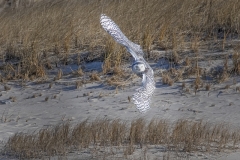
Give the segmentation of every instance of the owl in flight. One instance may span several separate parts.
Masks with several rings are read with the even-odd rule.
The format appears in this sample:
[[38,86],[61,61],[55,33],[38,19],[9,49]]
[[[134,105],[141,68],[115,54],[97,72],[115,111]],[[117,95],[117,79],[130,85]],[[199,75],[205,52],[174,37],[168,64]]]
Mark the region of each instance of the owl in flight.
[[137,109],[141,112],[146,112],[149,108],[150,110],[150,104],[151,98],[154,92],[155,88],[154,74],[152,69],[148,63],[147,63],[143,57],[144,53],[140,46],[130,41],[122,32],[115,22],[112,21],[109,17],[104,14],[102,14],[100,18],[100,22],[105,31],[107,32],[113,37],[115,41],[123,46],[125,46],[129,53],[133,56],[134,60],[133,64],[132,65],[132,71],[140,77],[142,77],[142,86],[135,91],[137,92],[133,94],[133,101],[136,106]]

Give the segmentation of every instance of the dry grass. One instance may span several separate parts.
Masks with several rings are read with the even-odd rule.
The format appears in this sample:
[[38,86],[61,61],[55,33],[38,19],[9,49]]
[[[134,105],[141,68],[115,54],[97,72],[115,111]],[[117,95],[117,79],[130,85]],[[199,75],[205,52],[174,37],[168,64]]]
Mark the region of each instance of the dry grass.
[[84,75],[84,73],[82,69],[81,68],[77,68],[79,69],[72,74],[79,76],[80,76],[80,77]]
[[210,91],[211,87],[211,84],[208,83],[208,85],[207,83],[205,87],[206,91]]
[[48,95],[46,98],[45,96],[45,101],[48,101],[49,99]]
[[[179,55],[180,51],[187,49],[194,52],[198,52],[201,40],[210,40],[221,39],[220,50],[226,50],[226,45],[229,35],[235,35],[239,33],[240,13],[239,9],[240,3],[233,0],[227,1],[222,0],[208,1],[178,1],[150,0],[148,1],[142,0],[134,2],[128,0],[124,1],[88,1],[49,0],[45,1],[40,1],[19,7],[7,8],[1,11],[0,18],[0,53],[2,62],[0,66],[3,78],[7,80],[16,79],[32,80],[36,78],[46,77],[48,70],[53,69],[54,63],[57,68],[60,65],[68,65],[74,61],[78,66],[83,62],[98,60],[104,61],[103,69],[103,73],[107,74],[113,72],[113,68],[118,67],[126,60],[129,60],[129,56],[124,49],[115,43],[101,27],[99,21],[100,14],[104,12],[112,18],[120,27],[129,39],[142,45],[147,54],[145,57],[155,59],[150,52],[153,48],[160,48],[171,51],[174,62],[178,64],[182,57]],[[234,56],[234,65],[233,69],[235,73],[239,73],[238,57]],[[83,58],[80,51],[87,51],[90,53]],[[185,65],[187,66],[191,65],[190,59],[186,58]],[[75,59],[71,61],[71,54],[76,54]],[[81,70],[78,76],[83,76]],[[190,42],[190,48],[187,46]]]
[[162,83],[165,84],[169,84],[167,85],[172,86],[174,82],[170,75],[168,73],[164,73],[163,75],[162,73]]
[[116,87],[116,89],[120,87],[121,88],[123,88],[130,85],[131,84],[134,77],[136,77],[136,75],[132,75],[128,73],[122,74],[122,72],[120,72],[121,74],[114,75],[109,78],[106,80],[106,84],[108,84],[108,85]]
[[51,89],[53,85],[53,83],[50,83],[48,88]]
[[182,89],[186,88],[186,83],[184,82],[182,82],[182,86],[181,84]]
[[6,85],[4,85],[4,90],[6,91],[8,91],[12,88]]
[[230,88],[230,85],[227,85],[223,88],[227,90]]
[[62,78],[63,74],[62,70],[60,69],[59,68],[57,75],[54,77],[54,81],[59,80]]
[[78,89],[83,86],[83,82],[81,81],[76,81],[76,88]]
[[229,79],[230,75],[226,70],[222,70],[224,71],[220,73],[219,76],[218,81],[219,83],[224,82]]
[[90,80],[93,81],[100,81],[101,79],[98,75],[98,74],[94,72],[94,74],[93,72],[90,76]]
[[238,85],[236,88],[236,92],[240,92],[240,87]]
[[235,149],[239,143],[240,137],[239,130],[235,128],[231,129],[228,125],[220,124],[212,124],[208,122],[199,121],[197,122],[184,120],[180,120],[173,124],[171,124],[165,120],[161,120],[153,119],[149,122],[140,118],[133,121],[129,124],[124,121],[117,119],[115,120],[99,119],[92,121],[85,120],[74,126],[67,122],[32,133],[17,133],[11,137],[9,139],[5,146],[4,153],[16,156],[22,159],[33,158],[42,158],[46,156],[64,156],[71,152],[83,150],[87,148],[105,147],[114,147],[121,146],[125,148],[124,154],[127,155],[132,154],[137,146],[141,147],[148,145],[162,145],[168,150],[179,152],[179,151],[184,152],[199,151],[204,152],[215,151],[219,151],[227,149]]
[[8,98],[13,102],[16,102],[17,99],[15,99],[17,98],[12,96]]
[[190,66],[191,65],[191,61],[189,57],[188,56],[185,60],[185,66]]
[[240,74],[240,54],[236,52],[233,54],[232,60],[233,62],[233,72],[237,74]]

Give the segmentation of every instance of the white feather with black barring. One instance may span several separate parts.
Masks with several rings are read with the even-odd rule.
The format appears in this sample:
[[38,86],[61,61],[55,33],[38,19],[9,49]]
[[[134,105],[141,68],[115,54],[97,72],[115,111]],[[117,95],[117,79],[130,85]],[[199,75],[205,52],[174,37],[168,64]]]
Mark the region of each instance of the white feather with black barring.
[[100,18],[100,22],[105,31],[106,31],[113,37],[116,42],[124,46],[125,46],[129,53],[133,56],[134,60],[134,62],[132,65],[132,69],[134,73],[141,77],[142,77],[142,86],[135,91],[137,92],[133,94],[133,102],[136,106],[137,109],[141,112],[146,112],[150,107],[151,98],[154,92],[155,88],[154,73],[152,69],[148,63],[147,63],[143,57],[144,53],[140,46],[132,42],[124,35],[120,29],[109,17],[104,14],[102,14]]

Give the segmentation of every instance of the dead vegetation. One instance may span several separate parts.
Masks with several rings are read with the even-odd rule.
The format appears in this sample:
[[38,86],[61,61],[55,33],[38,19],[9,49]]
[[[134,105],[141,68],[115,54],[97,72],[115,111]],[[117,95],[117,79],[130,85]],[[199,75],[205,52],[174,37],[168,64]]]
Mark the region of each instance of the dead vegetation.
[[184,120],[180,120],[172,124],[165,120],[161,120],[153,119],[149,122],[141,118],[132,121],[130,124],[125,121],[117,119],[113,120],[101,119],[97,119],[93,121],[85,120],[74,126],[70,125],[70,122],[65,122],[56,126],[45,128],[33,133],[17,133],[11,137],[9,139],[5,146],[4,152],[5,154],[15,156],[22,159],[35,158],[41,158],[53,156],[67,156],[69,152],[81,151],[87,148],[93,150],[99,147],[105,148],[110,147],[122,147],[124,151],[122,157],[132,154],[137,148],[144,148],[144,146],[155,145],[161,145],[166,150],[178,152],[190,152],[194,151],[207,152],[212,152],[232,149],[236,149],[240,139],[239,130],[235,128],[233,129],[224,124],[213,124],[209,122],[198,121],[198,122]]
[[54,78],[54,81],[60,80],[62,78],[63,74],[62,70],[60,69],[59,69],[57,74]]
[[7,85],[4,85],[4,90],[6,91],[8,91],[12,88]]
[[83,87],[83,82],[81,81],[76,81],[76,88],[79,89],[82,85]]
[[91,74],[90,77],[90,81],[100,81],[101,80],[97,73],[96,74],[95,72]]
[[106,84],[111,85],[109,86],[113,86],[117,88],[125,88],[127,86],[131,85],[133,78],[137,75],[132,75],[128,73],[123,74],[121,77],[118,73],[118,75],[114,75],[110,77],[106,80]]
[[72,74],[78,77],[80,77],[84,75],[84,73],[82,69],[80,68],[76,69],[78,70],[72,72]]
[[[136,43],[141,45],[146,53],[147,60],[157,60],[159,55],[152,54],[151,50],[164,50],[172,54],[168,57],[172,62],[171,69],[180,65],[186,67],[177,75],[168,75],[171,79],[169,83],[171,86],[174,82],[193,75],[195,76],[197,70],[201,78],[201,70],[200,66],[196,71],[195,62],[196,57],[192,56],[183,57],[182,52],[193,53],[198,56],[204,47],[210,50],[220,51],[225,51],[229,49],[228,42],[234,40],[239,31],[240,16],[239,11],[240,2],[219,0],[193,1],[174,1],[154,0],[133,2],[128,0],[120,2],[116,0],[112,1],[81,1],[54,0],[50,1],[37,1],[28,5],[16,5],[17,7],[6,8],[1,11],[0,20],[0,62],[1,81],[14,80],[12,79],[32,80],[39,78],[46,78],[49,70],[72,64],[80,65],[87,62],[97,61],[104,61],[102,68],[102,73],[107,74],[120,75],[122,64],[130,57],[124,48],[117,45],[101,27],[99,21],[100,14],[104,12],[112,18],[120,27],[129,39]],[[211,75],[220,82],[225,80],[229,75],[240,73],[239,50],[237,45],[230,43],[235,52],[231,58],[233,62],[231,67],[228,63],[224,68],[224,72],[220,72],[216,71],[216,75]],[[77,76],[82,76],[86,73],[80,69],[72,73]],[[58,81],[61,77],[60,72],[54,79]],[[183,59],[184,63],[180,63]]]

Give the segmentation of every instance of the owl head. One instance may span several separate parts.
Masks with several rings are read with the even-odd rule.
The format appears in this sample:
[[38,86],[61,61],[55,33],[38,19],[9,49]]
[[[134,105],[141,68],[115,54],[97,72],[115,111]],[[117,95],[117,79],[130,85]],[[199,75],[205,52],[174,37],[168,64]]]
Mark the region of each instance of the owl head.
[[133,72],[137,74],[139,74],[143,73],[146,69],[145,64],[144,63],[140,61],[135,61],[137,62],[133,63],[132,68]]

